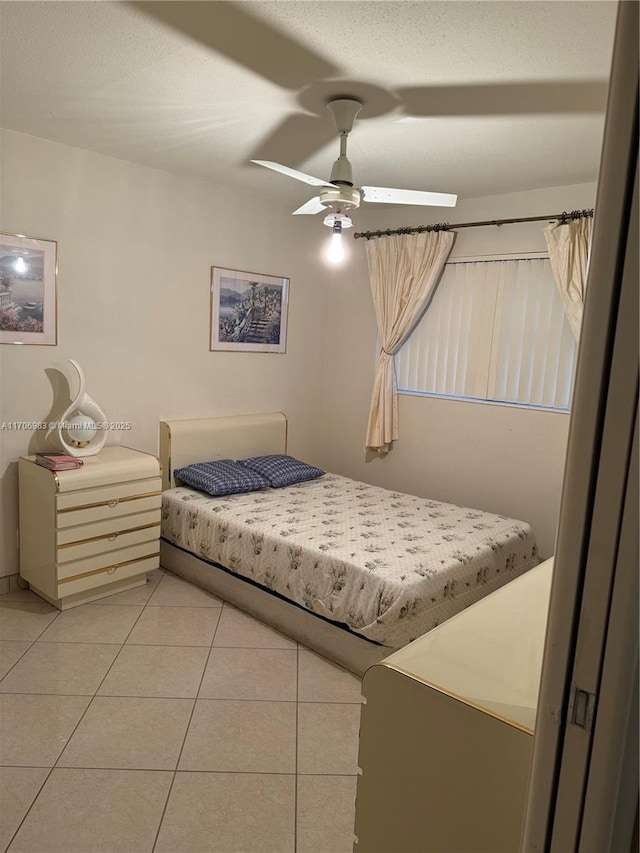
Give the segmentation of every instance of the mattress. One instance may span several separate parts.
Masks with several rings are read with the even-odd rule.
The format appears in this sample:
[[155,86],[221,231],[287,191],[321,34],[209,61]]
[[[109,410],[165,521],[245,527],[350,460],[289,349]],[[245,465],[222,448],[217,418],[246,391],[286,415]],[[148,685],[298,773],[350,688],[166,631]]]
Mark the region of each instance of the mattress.
[[215,498],[186,487],[171,488],[162,495],[162,535],[167,541],[278,594],[366,638],[398,649],[540,562],[534,536],[528,524],[503,516],[395,492],[329,473],[317,479],[289,487]]

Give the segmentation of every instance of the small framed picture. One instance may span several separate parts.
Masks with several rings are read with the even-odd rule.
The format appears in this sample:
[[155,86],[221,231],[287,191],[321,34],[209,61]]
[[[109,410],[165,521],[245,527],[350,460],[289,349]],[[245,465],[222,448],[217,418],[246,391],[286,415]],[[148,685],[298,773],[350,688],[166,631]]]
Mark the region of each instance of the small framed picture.
[[56,287],[57,265],[57,242],[32,238],[21,235],[0,234],[0,344],[57,345],[57,307]]
[[285,353],[286,347],[289,279],[262,274],[212,267],[211,280],[211,328],[210,351],[236,351]]

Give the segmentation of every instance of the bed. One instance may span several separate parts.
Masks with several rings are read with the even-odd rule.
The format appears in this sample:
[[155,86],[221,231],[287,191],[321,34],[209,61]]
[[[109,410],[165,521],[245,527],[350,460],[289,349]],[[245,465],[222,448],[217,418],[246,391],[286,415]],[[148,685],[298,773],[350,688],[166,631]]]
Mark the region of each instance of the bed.
[[539,563],[534,535],[526,522],[391,491],[328,472],[316,479],[283,488],[213,497],[175,482],[173,471],[191,464],[220,458],[241,459],[255,455],[287,453],[287,419],[282,413],[166,421],[160,424],[160,450],[163,478],[161,564],[360,675],[370,666]]

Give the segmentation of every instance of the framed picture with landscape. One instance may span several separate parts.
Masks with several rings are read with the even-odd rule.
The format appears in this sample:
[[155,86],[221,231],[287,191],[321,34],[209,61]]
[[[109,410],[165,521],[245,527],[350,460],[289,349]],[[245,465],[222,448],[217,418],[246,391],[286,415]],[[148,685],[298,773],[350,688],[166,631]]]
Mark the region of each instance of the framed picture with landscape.
[[285,353],[286,347],[289,279],[250,272],[212,267],[211,278],[211,316],[210,351],[233,351]]
[[12,235],[0,233],[0,344],[57,345],[56,294],[57,242],[32,238],[21,235]]

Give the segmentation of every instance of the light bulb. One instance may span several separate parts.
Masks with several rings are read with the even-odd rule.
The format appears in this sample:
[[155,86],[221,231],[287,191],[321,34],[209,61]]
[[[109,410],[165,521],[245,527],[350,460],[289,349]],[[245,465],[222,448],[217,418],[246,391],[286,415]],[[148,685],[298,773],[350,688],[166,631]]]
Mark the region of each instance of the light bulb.
[[27,266],[22,256],[19,256],[16,260],[14,266],[16,272],[21,273],[26,272]]
[[327,259],[332,263],[339,263],[344,260],[345,254],[344,247],[342,241],[342,235],[340,230],[334,230],[333,234],[332,234],[327,252]]

